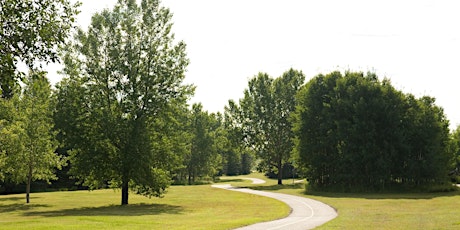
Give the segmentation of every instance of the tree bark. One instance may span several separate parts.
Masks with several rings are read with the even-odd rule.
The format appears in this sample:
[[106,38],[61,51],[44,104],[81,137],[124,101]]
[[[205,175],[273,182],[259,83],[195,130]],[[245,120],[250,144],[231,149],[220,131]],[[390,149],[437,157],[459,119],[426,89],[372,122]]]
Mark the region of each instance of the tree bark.
[[128,180],[123,180],[122,185],[122,196],[121,205],[127,205],[128,203],[128,195],[129,193]]

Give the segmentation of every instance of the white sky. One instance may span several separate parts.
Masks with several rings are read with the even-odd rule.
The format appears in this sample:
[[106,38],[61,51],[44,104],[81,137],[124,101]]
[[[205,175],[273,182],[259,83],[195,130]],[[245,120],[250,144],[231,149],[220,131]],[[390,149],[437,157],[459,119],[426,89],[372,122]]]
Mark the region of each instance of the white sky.
[[[191,62],[188,68],[186,82],[198,86],[192,102],[201,102],[205,108],[211,112],[222,111],[229,99],[237,100],[243,96],[248,80],[259,72],[265,72],[276,78],[290,68],[301,70],[306,74],[307,81],[319,73],[326,74],[333,70],[374,71],[381,77],[390,78],[394,86],[406,93],[411,93],[417,96],[428,95],[437,98],[437,105],[443,107],[453,129],[460,124],[460,85],[458,84],[460,60],[460,2],[439,0],[398,1],[342,0],[287,0],[283,1],[263,0],[163,0],[162,5],[168,7],[173,13],[173,30],[176,35],[176,40],[183,40],[187,45],[187,52]],[[78,21],[83,28],[87,28],[92,14],[115,4],[116,0],[79,0],[83,3]],[[57,67],[50,67],[50,76],[52,83],[58,82],[61,77],[53,73]]]

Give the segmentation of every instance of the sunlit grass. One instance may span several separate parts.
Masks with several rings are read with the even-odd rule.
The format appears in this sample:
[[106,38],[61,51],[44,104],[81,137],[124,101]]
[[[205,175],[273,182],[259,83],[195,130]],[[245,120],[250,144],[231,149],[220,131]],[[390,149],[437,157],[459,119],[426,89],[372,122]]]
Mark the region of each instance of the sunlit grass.
[[0,229],[229,229],[250,224],[285,217],[289,212],[289,208],[283,203],[269,198],[212,188],[208,185],[199,186],[172,186],[164,198],[148,198],[136,195],[130,195],[130,204],[126,206],[119,206],[121,196],[119,191],[107,190],[62,192],[36,193],[31,194],[31,203],[26,205],[24,195],[6,195],[0,196]]

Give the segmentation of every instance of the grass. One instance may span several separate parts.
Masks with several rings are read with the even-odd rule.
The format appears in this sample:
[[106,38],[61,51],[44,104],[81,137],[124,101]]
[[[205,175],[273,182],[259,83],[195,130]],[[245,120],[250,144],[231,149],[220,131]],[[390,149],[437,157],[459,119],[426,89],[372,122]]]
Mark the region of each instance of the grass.
[[[131,195],[129,206],[119,206],[120,193],[110,190],[40,193],[32,193],[31,204],[24,204],[24,195],[16,195],[0,196],[0,229],[124,229],[228,229],[285,216],[289,211],[288,207],[280,202],[267,198],[235,192],[212,188],[208,185],[198,186],[173,186],[163,199],[155,198],[149,199],[141,196]],[[306,194],[303,184],[294,184],[292,179],[283,181],[284,185],[277,185],[277,180],[267,179],[261,174],[253,174],[246,176],[222,177],[220,183],[228,183],[236,186],[309,197],[326,203],[338,210],[339,216],[333,220],[317,228],[320,229],[460,229],[460,191],[444,193],[393,193],[389,194],[323,193]],[[253,185],[246,177],[265,179],[267,183],[260,185]]]
[[[256,189],[302,196],[318,200],[330,205],[336,209],[339,213],[338,217],[327,223],[316,229],[460,229],[460,191],[440,193],[389,193],[385,194],[327,193],[313,193],[307,194],[304,188],[304,184],[293,184],[292,179],[283,181],[284,185],[277,185],[275,180],[265,179],[268,184],[258,185],[244,184],[243,180],[239,182],[244,186]],[[259,174],[255,174],[250,176],[263,179],[263,175]],[[234,179],[243,177],[238,177],[234,178],[223,178],[225,179]]]
[[289,208],[283,203],[269,198],[212,188],[208,184],[198,186],[172,186],[164,198],[155,198],[149,199],[145,197],[130,194],[130,204],[126,206],[119,206],[121,196],[119,191],[107,190],[61,192],[31,193],[31,204],[25,204],[24,194],[14,195],[6,195],[0,196],[0,229],[134,229],[228,229],[283,217],[289,213]]

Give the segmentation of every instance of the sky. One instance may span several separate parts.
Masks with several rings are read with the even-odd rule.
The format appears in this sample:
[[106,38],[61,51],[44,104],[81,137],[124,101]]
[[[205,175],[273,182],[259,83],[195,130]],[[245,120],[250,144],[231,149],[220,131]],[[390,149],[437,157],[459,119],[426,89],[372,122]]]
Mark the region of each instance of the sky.
[[[436,104],[442,107],[450,122],[452,129],[460,125],[460,88],[458,83],[460,78],[460,15],[458,11],[460,3],[453,0],[388,0],[384,1],[354,0],[287,0],[283,1],[265,0],[163,0],[162,5],[169,8],[173,14],[173,30],[177,41],[182,40],[187,44],[187,53],[190,60],[185,82],[193,84],[197,87],[191,103],[200,102],[206,110],[213,112],[222,111],[229,99],[237,100],[243,97],[243,92],[249,79],[260,72],[264,72],[275,78],[290,68],[301,70],[306,76],[306,81],[319,74],[326,74],[334,70],[347,71],[376,72],[380,79],[388,78],[396,88],[419,97],[426,95],[436,97]],[[112,8],[117,0],[80,0],[82,4],[77,22],[83,28],[87,28],[92,14],[104,8]],[[59,65],[49,66],[49,76],[53,84],[62,78],[55,73]]]

